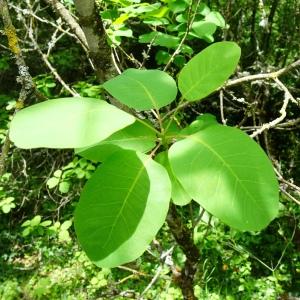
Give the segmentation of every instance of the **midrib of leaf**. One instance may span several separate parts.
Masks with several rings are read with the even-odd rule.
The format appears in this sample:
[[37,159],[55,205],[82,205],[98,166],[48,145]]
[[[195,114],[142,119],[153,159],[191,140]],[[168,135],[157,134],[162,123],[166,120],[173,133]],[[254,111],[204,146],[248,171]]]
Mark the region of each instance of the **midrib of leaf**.
[[142,88],[145,92],[148,97],[153,105],[155,106],[153,107],[157,109],[157,103],[156,103],[154,98],[152,97],[151,93],[149,93],[147,88],[139,81],[134,78],[129,77],[127,78],[135,82],[142,87]]
[[192,90],[196,89],[195,88],[199,83],[201,81],[205,80],[210,74],[211,73],[213,73],[219,68],[217,67],[213,68],[212,68],[210,72],[210,73],[208,73],[204,74],[199,80],[194,83],[196,84],[193,84],[189,90],[184,94],[183,93],[183,98],[185,99],[187,98],[185,98],[187,94],[189,94]]
[[126,220],[123,216],[122,214],[125,206],[138,181],[141,176],[143,171],[145,168],[145,163],[147,162],[142,162],[143,164],[141,168],[138,172],[137,175],[129,189],[127,194],[125,198],[118,214],[115,219],[114,223],[112,224],[111,229],[108,236],[106,241],[104,245],[103,244],[103,248],[105,248],[109,242],[113,231],[114,231],[116,224],[119,220],[120,216],[124,218],[125,225],[126,224]]
[[195,141],[201,144],[212,152],[224,165],[233,176],[235,178],[236,182],[240,182],[239,183],[242,188],[249,196],[254,202],[258,202],[257,201],[251,194],[248,190],[242,183],[237,175],[234,171],[222,157],[219,153],[210,146],[200,139],[194,136],[189,136],[186,138],[190,138]]
[[138,141],[142,141],[140,140],[145,141],[145,140],[148,141],[148,140],[151,141],[153,140],[149,137],[147,136],[134,136],[136,137],[127,138],[121,139],[123,138],[118,139],[114,139],[106,141],[101,142],[99,145],[106,144],[110,144],[116,142],[121,142],[136,141],[134,140]]

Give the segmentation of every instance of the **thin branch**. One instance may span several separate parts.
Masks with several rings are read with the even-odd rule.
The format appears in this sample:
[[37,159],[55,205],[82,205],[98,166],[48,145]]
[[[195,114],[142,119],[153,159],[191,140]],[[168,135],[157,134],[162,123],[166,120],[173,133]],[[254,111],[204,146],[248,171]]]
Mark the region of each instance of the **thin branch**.
[[[257,80],[272,79],[276,81],[277,77],[281,76],[290,71],[300,66],[300,59],[299,59],[286,67],[274,72],[258,74],[254,75],[245,76],[237,79],[229,80],[224,86],[219,89],[224,88],[225,88],[237,85],[245,82],[249,82]],[[163,120],[167,119],[172,115],[182,109],[192,104],[194,102],[184,101],[186,102],[180,101],[179,105],[164,115]],[[293,96],[291,96],[291,100],[296,103],[298,103],[296,99],[295,100]],[[277,82],[278,85],[283,85],[281,82],[281,84]]]
[[[32,78],[29,72],[23,56],[21,49],[19,45],[19,40],[14,26],[11,19],[7,2],[6,0],[0,0],[0,16],[2,17],[4,28],[4,32],[7,37],[8,41],[8,45],[10,50],[14,56],[18,71],[19,76],[17,78],[17,82],[21,84],[21,88],[18,99],[16,107],[15,113],[24,106],[24,104],[28,97],[34,92],[37,97],[42,99],[45,97],[39,93],[36,88]],[[10,147],[9,132],[8,132],[6,137],[1,151],[0,164],[0,177],[4,173],[6,168],[5,163]]]
[[42,18],[37,15],[30,9],[22,9],[19,7],[12,4],[10,4],[10,8],[11,6],[16,12],[25,16],[28,15],[33,17],[40,22],[43,23],[47,24],[51,26],[64,33],[69,35],[69,36],[73,37],[76,35],[74,35],[67,30],[63,29],[61,26],[54,23],[46,19]]
[[69,11],[63,4],[56,0],[43,0],[51,6],[54,10],[70,28],[74,33],[78,39],[86,49],[90,49],[89,48],[85,35],[83,31],[75,19],[71,14]]
[[159,265],[156,272],[154,276],[150,282],[147,286],[143,291],[140,296],[139,299],[142,299],[142,297],[147,291],[151,289],[154,284],[155,284],[159,277],[162,271],[163,270],[162,265]]
[[223,101],[224,103],[223,99],[224,100],[223,90],[221,89],[219,93],[220,107],[220,111],[221,119],[223,124],[226,125],[227,120],[225,119],[224,114],[224,108]]
[[297,204],[300,205],[300,201],[298,200],[284,189],[280,187],[281,192],[283,193],[293,201]]
[[192,15],[193,5],[193,0],[189,8],[188,13],[188,17],[187,28],[178,46],[170,58],[168,62],[164,68],[163,71],[166,71],[169,67],[170,65],[173,61],[176,55],[179,54],[182,47],[190,31],[195,18],[197,13],[198,7],[200,4],[201,0],[198,0],[196,3],[194,10],[194,12]]
[[[63,80],[56,70],[49,61],[48,59],[48,55],[43,53],[38,43],[34,37],[32,27],[32,21],[30,22],[30,26],[27,25],[25,20],[22,20],[25,28],[27,29],[29,38],[30,38],[35,49],[40,55],[45,64],[49,69],[58,82],[74,97],[78,97],[79,95],[78,93],[69,87],[67,83]],[[29,10],[32,11],[32,9],[33,8],[29,7]]]
[[225,88],[233,86],[246,82],[254,81],[256,80],[273,79],[279,77],[295,68],[300,66],[300,59],[285,67],[277,71],[266,73],[252,75],[246,76],[228,81],[224,86]]
[[280,114],[280,116],[268,123],[263,124],[262,126],[250,135],[253,138],[260,134],[264,131],[274,127],[275,126],[285,119],[285,118],[287,114],[286,110],[290,100],[292,100],[296,101],[284,84],[277,78],[274,78],[274,80],[277,84],[285,93],[283,104],[279,112]]

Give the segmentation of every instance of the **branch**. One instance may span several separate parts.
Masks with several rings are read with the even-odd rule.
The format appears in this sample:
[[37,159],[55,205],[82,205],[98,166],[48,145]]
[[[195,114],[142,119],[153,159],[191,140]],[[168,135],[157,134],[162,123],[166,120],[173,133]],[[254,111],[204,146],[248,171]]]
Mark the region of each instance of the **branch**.
[[173,61],[177,54],[179,54],[182,47],[190,31],[195,19],[201,0],[197,0],[196,4],[194,8],[194,12],[192,15],[193,5],[193,0],[190,6],[188,11],[188,15],[187,28],[178,46],[170,58],[163,70],[164,71],[166,71],[169,67],[170,65]]
[[290,100],[296,101],[297,104],[297,102],[286,87],[278,78],[274,78],[274,80],[280,88],[284,91],[285,95],[284,99],[283,104],[279,112],[280,112],[280,116],[268,123],[264,124],[258,129],[250,135],[253,138],[260,134],[264,131],[271,128],[276,126],[278,124],[285,119],[287,112],[286,114],[286,110]]
[[[300,66],[300,59],[293,63],[279,70],[274,72],[258,74],[246,76],[228,81],[224,86],[219,88],[218,90],[237,85],[242,83],[247,82],[258,80],[270,79],[274,79]],[[191,102],[187,101],[181,103],[175,108],[171,110],[166,114],[164,115],[163,120],[164,120],[170,117],[174,112],[178,112],[179,110],[188,106],[195,102]],[[293,97],[292,100],[297,102]]]
[[[73,97],[76,97],[81,96],[78,93],[68,86],[68,85],[61,77],[56,70],[49,61],[47,55],[43,53],[37,42],[34,37],[33,34],[32,28],[28,28],[28,34],[34,46],[34,47],[40,55],[43,60],[45,64],[49,69],[56,79]],[[27,28],[27,26],[24,21],[24,24]]]
[[83,44],[83,45],[87,50],[89,47],[86,38],[83,31],[75,19],[71,14],[68,9],[66,9],[64,5],[58,1],[56,0],[43,0],[51,6],[54,10],[70,28],[74,33],[77,37],[79,41]]
[[79,22],[85,35],[87,42],[89,50],[89,54],[94,65],[96,70],[96,74],[98,79],[101,83],[105,81],[115,75],[115,70],[112,62],[111,55],[111,49],[106,41],[106,37],[104,28],[101,17],[97,12],[96,4],[94,0],[75,0],[74,3],[79,16]]
[[[19,45],[19,40],[17,36],[16,31],[11,19],[8,6],[6,0],[0,0],[0,16],[2,17],[4,28],[4,32],[7,37],[8,41],[8,45],[10,50],[14,56],[18,71],[19,76],[17,78],[17,82],[21,84],[21,89],[17,103],[15,112],[23,107],[26,99],[34,92],[37,97],[41,99],[46,98],[38,92],[36,88],[32,78],[29,72],[23,56],[21,49]],[[6,158],[8,154],[10,146],[10,141],[7,133],[1,152],[0,161],[0,176],[2,176],[5,171],[5,164]]]
[[194,283],[194,278],[197,271],[197,267],[200,256],[199,251],[194,242],[192,236],[192,231],[184,224],[183,224],[181,216],[178,213],[174,204],[171,204],[167,218],[167,222],[171,232],[177,243],[185,254],[186,258],[183,270],[178,274],[177,272],[176,278],[176,282],[181,289],[183,296],[185,300],[195,300],[197,299],[194,293],[193,287]]
[[231,80],[226,83],[224,87],[229,87],[240,84],[244,82],[248,82],[257,80],[270,79],[270,78],[273,79],[278,77],[286,73],[299,66],[300,66],[300,59],[293,63],[279,70],[274,72],[266,73],[251,75],[235,79]]

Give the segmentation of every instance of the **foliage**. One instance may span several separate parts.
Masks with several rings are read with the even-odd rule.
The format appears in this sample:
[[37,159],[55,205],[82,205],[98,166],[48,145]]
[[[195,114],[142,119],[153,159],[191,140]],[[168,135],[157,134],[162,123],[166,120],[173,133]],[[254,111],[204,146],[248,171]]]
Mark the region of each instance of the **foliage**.
[[[219,99],[217,91],[224,81],[208,89],[208,94],[189,103],[180,100],[180,94],[158,110],[136,112],[133,122],[90,146],[75,149],[76,156],[71,150],[32,149],[28,152],[11,146],[6,161],[7,170],[0,183],[0,299],[182,299],[181,291],[176,285],[176,276],[187,258],[170,235],[170,230],[166,224],[158,231],[155,241],[146,247],[144,254],[133,262],[119,268],[103,269],[94,265],[78,245],[73,226],[74,209],[76,215],[86,189],[83,185],[88,185],[112,165],[110,159],[114,157],[115,161],[127,154],[139,165],[143,162],[132,155],[132,151],[154,154],[150,161],[152,166],[162,165],[167,171],[171,184],[171,199],[178,207],[181,219],[194,234],[193,238],[200,252],[200,260],[195,280],[195,294],[200,299],[291,299],[299,296],[300,277],[299,236],[299,206],[291,201],[290,195],[299,201],[299,193],[280,179],[280,213],[264,230],[243,232],[227,226],[224,222],[230,203],[222,210],[215,206],[214,215],[220,214],[220,220],[203,210],[204,203],[210,204],[204,194],[217,185],[222,197],[226,187],[212,173],[191,164],[191,168],[202,176],[207,185],[200,187],[199,204],[188,194],[195,189],[195,183],[188,193],[186,186],[195,181],[192,176],[178,180],[182,170],[175,171],[175,163],[170,164],[171,152],[178,147],[193,152],[202,151],[198,142],[192,139],[193,134],[212,143],[214,135],[224,130],[224,135],[235,132],[241,139],[244,134],[229,126],[237,127],[249,133],[262,124],[278,117],[284,95],[271,80],[261,80],[224,89],[224,104]],[[299,4],[297,0],[277,1],[241,1],[210,1],[191,6],[189,1],[113,1],[97,1],[116,65],[124,72],[112,79],[122,81],[128,69],[138,72],[145,68],[172,78],[164,92],[173,91],[171,80],[179,82],[184,73],[180,71],[193,56],[201,58],[201,54],[195,55],[213,41],[234,40],[241,48],[242,55],[237,70],[237,77],[267,72],[284,67],[297,59],[299,51],[298,34],[300,27],[298,14]],[[38,44],[62,79],[82,97],[104,100],[112,98],[105,96],[105,86],[100,85],[84,50],[74,39],[73,33],[65,22],[59,18],[45,1],[12,1],[8,5],[18,33],[25,60],[40,92],[48,98],[71,97],[60,81],[49,71],[30,40],[24,24],[31,25]],[[255,140],[267,153],[274,166],[288,182],[299,185],[299,123],[267,130]],[[21,87],[13,57],[8,50],[5,35],[0,35],[0,145],[4,142],[16,105]],[[295,99],[299,99],[299,77],[296,69],[280,78],[289,88]],[[286,123],[299,120],[299,110],[296,104],[290,103],[286,111]],[[145,84],[154,95],[158,90],[153,88],[156,76],[149,76],[147,81],[140,76],[136,76],[137,82]],[[239,142],[216,146],[221,153],[231,148],[231,153],[238,153]],[[220,167],[220,160],[209,161],[200,155],[195,159],[205,165]],[[54,129],[56,114],[41,120],[37,127],[45,123]],[[75,15],[74,0],[63,0],[63,4]],[[110,177],[127,173],[128,165],[119,168]],[[183,44],[179,45],[194,14],[195,18]],[[217,174],[232,180],[227,168]],[[36,103],[32,93],[24,106]],[[27,3],[32,3],[35,16],[31,15]],[[117,85],[107,90],[111,94],[117,89]],[[160,113],[162,126],[154,116]],[[97,201],[95,193],[90,192],[93,202]],[[261,149],[253,141],[252,145],[261,153]],[[182,155],[189,164],[192,157]],[[216,121],[229,124],[225,127],[220,125]],[[243,163],[251,164],[249,156]],[[29,233],[24,237],[23,232],[28,228]],[[211,61],[222,60],[221,55]],[[144,102],[149,102],[142,91]],[[205,195],[215,200],[216,195]],[[168,69],[167,74],[157,70]],[[205,58],[200,65],[210,61]],[[184,75],[187,85],[190,80]],[[132,97],[127,104],[137,99]],[[252,167],[247,175],[253,174]],[[127,88],[128,77],[124,81]],[[252,221],[259,218],[255,214]]]
[[[165,221],[171,196],[171,183],[166,169],[150,158],[161,145],[166,151],[171,143],[165,133],[169,125],[165,128],[161,124],[161,132],[157,132],[161,141],[150,156],[131,150],[120,150],[108,155],[106,159],[89,180],[82,193],[75,215],[75,227],[80,243],[92,261],[103,267],[112,267],[132,261],[142,254]],[[170,147],[168,155],[173,178],[179,182],[188,195],[210,212],[226,223],[241,230],[259,230],[266,226],[277,214],[278,188],[272,166],[263,152],[250,138],[239,130],[204,121],[203,126],[195,127],[186,136],[183,132],[173,136],[173,140],[179,140]],[[133,118],[107,104],[101,100],[65,98],[47,101],[27,108],[18,113],[11,123],[10,138],[18,147],[47,147],[66,148],[89,147],[133,122]],[[229,42],[221,42],[212,45],[192,59],[179,74],[179,88],[183,98],[189,101],[199,99],[212,92],[230,76],[237,64],[240,53],[238,46]],[[173,79],[164,72],[156,70],[138,70],[130,69],[105,83],[103,87],[122,103],[137,110],[158,109],[173,101],[177,93],[176,85]],[[26,235],[37,227],[37,231],[42,230],[46,223],[40,223],[40,216],[22,225],[27,227]],[[62,172],[56,171],[53,177],[46,182],[52,188],[58,184]],[[52,120],[55,115],[56,123],[49,122],[40,129],[38,125],[42,119]],[[206,72],[213,69],[212,61],[219,67],[214,71]],[[101,147],[93,147],[93,151],[99,151],[101,156]],[[135,138],[139,137],[137,132],[133,132]]]

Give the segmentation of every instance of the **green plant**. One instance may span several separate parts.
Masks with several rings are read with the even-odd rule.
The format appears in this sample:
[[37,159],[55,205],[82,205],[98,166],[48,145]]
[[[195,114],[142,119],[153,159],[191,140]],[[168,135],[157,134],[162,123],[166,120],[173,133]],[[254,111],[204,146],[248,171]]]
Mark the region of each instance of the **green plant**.
[[[14,202],[14,197],[9,197],[2,199],[0,202],[0,207],[3,213],[9,213],[11,210],[12,209],[16,207],[15,203]],[[0,194],[1,196],[2,189],[0,186]]]
[[161,109],[172,103],[177,97],[177,86],[173,78],[166,73],[158,70],[144,70],[128,69],[120,75],[104,83],[103,88],[120,102],[136,110],[152,110],[158,122],[153,124],[124,112],[102,100],[86,98],[69,98],[46,101],[32,106],[17,113],[11,124],[10,131],[10,138],[18,147],[27,149],[40,147],[59,148],[75,148],[77,153],[85,157],[102,163],[85,185],[75,212],[75,229],[81,245],[91,260],[101,267],[113,267],[134,260],[144,252],[165,221],[171,198],[176,205],[185,205],[193,199],[209,212],[227,224],[239,230],[261,230],[278,214],[278,184],[271,163],[261,148],[249,137],[239,129],[218,124],[212,115],[203,115],[184,129],[170,130],[172,122],[184,102],[199,101],[221,87],[234,71],[240,58],[240,48],[233,42],[219,42],[210,46],[191,59],[178,75],[178,86],[181,96],[173,109],[169,110]]
[[38,215],[36,216],[30,220],[26,220],[21,226],[25,228],[23,229],[22,233],[22,236],[25,237],[32,235],[34,236],[38,235],[41,236],[45,234],[52,236],[57,236],[59,241],[62,242],[68,242],[71,240],[70,237],[68,230],[72,225],[72,221],[68,220],[62,223],[58,222],[52,223],[52,221],[48,220],[42,221],[42,216]]
[[[210,9],[205,3],[193,3],[189,0],[179,0],[157,1],[154,3],[150,3],[142,1],[123,1],[108,1],[104,4],[100,3],[98,4],[104,6],[101,16],[107,25],[106,32],[110,44],[114,47],[121,45],[124,39],[131,39],[129,43],[134,43],[135,37],[139,44],[147,44],[148,50],[144,49],[144,59],[148,57],[149,51],[151,47],[156,47],[155,59],[158,65],[163,65],[168,63],[173,53],[176,48],[176,54],[173,61],[175,66],[182,68],[186,61],[186,58],[192,55],[195,52],[192,46],[193,42],[198,43],[199,39],[209,43],[214,42],[214,36],[218,29],[224,29],[228,27],[224,19],[220,13]],[[140,26],[132,25],[136,22],[133,20],[139,20]],[[185,42],[181,45],[182,38]]]
[[6,214],[10,212],[12,209],[16,207],[15,198],[9,195],[3,185],[5,185],[9,180],[11,174],[7,173],[6,173],[1,177],[0,178],[0,211],[1,211]]
[[25,220],[27,221],[23,222],[21,226],[25,228],[23,229],[22,233],[22,236],[25,237],[29,235],[43,235],[47,229],[51,224],[51,222],[50,220],[42,221],[42,217],[39,215],[36,216],[30,220]]

